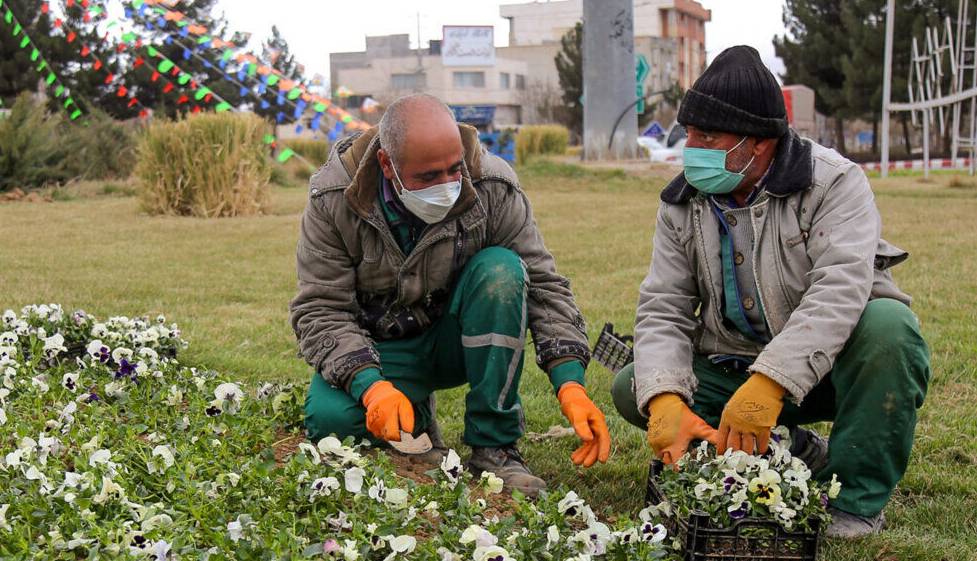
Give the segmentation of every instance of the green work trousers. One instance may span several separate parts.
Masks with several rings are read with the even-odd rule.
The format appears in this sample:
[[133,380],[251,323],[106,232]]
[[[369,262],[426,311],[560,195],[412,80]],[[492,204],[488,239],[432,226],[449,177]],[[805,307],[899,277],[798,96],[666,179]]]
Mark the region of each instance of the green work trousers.
[[[930,375],[929,350],[921,335],[917,318],[904,304],[892,299],[877,299],[869,302],[846,345],[836,359],[833,370],[806,396],[800,406],[790,401],[785,403],[777,423],[790,427],[821,421],[833,421],[829,447],[829,463],[815,478],[824,482],[836,473],[843,489],[832,505],[844,511],[864,516],[874,516],[882,510],[906,470],[912,447],[918,409],[923,403]],[[692,364],[698,383],[692,410],[717,429],[725,403],[749,376],[749,372],[714,363],[705,356],[696,355]],[[632,364],[618,372],[611,393],[618,411],[629,423],[644,429],[648,419],[638,411],[634,389]]]
[[[407,339],[377,342],[375,346],[381,358],[382,376],[407,396],[415,408],[415,435],[424,432],[432,421],[431,394],[437,390],[467,385],[469,389],[465,399],[464,442],[473,446],[494,447],[512,444],[524,433],[525,421],[518,390],[523,366],[527,318],[526,304],[528,279],[525,267],[519,256],[507,248],[489,247],[475,254],[459,274],[446,313],[421,335]],[[306,401],[306,429],[313,442],[332,433],[339,437],[373,438],[365,427],[365,408],[347,392],[326,382],[320,374],[314,373]]]

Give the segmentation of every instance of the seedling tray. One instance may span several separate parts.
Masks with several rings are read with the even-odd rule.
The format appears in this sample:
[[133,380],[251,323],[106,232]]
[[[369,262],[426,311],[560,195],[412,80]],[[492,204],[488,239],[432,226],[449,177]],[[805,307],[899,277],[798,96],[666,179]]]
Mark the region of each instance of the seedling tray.
[[[742,560],[773,561],[817,561],[821,538],[821,528],[818,521],[812,521],[810,532],[785,530],[777,521],[749,517],[738,520],[728,527],[716,527],[705,512],[692,512],[687,518],[673,517],[666,526],[670,535],[678,537],[682,546],[684,557],[687,561],[738,561]],[[646,504],[657,505],[665,499],[657,484],[658,477],[665,465],[655,459],[650,465],[647,483]]]

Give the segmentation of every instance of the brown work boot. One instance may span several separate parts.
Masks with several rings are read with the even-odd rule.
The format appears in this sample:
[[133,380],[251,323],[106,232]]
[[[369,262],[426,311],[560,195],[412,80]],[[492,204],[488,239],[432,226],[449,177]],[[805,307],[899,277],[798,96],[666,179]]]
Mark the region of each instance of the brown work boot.
[[824,534],[829,538],[856,539],[881,533],[886,523],[885,518],[882,512],[874,516],[868,517],[846,512],[836,508],[832,507],[827,510],[833,519]]
[[472,454],[468,462],[467,468],[475,477],[479,477],[482,472],[490,472],[502,479],[504,486],[513,489],[517,489],[528,497],[536,497],[538,493],[546,488],[546,482],[531,473],[521,455],[514,444],[501,447],[472,447]]

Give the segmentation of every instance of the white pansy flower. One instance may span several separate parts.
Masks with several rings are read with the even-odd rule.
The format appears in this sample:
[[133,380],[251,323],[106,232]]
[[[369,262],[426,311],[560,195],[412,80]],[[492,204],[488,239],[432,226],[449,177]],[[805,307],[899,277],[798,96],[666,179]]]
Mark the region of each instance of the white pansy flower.
[[0,333],[0,347],[13,347],[17,343],[18,339],[17,334],[11,331]]
[[484,483],[487,491],[491,494],[498,494],[502,492],[504,483],[503,480],[491,472],[483,471],[481,475],[481,479]]
[[306,442],[301,442],[298,446],[298,451],[307,455],[314,465],[318,465],[322,462],[318,451],[315,447],[310,444]]
[[125,497],[124,489],[113,481],[109,476],[102,476],[102,487],[99,493],[91,499],[94,504],[103,504],[113,499],[124,499]]
[[38,392],[42,394],[46,393],[50,390],[47,380],[47,374],[40,374],[42,375],[35,376],[31,379],[31,383],[33,387],[37,388]]
[[386,492],[386,484],[382,479],[378,479],[375,484],[371,485],[368,491],[368,496],[372,499],[378,502],[383,502],[385,498]]
[[573,491],[569,491],[559,502],[557,506],[558,511],[565,516],[572,517],[582,512],[585,505],[584,501]]
[[43,353],[46,358],[56,358],[59,354],[68,351],[64,344],[65,340],[64,336],[59,333],[57,333],[44,339]]
[[223,409],[230,414],[235,414],[239,409],[244,393],[240,386],[234,383],[222,383],[215,388],[214,393],[216,400],[220,402],[224,405]]
[[497,537],[487,530],[478,525],[469,525],[462,533],[458,543],[465,545],[473,543],[477,546],[475,547],[496,545],[498,541]]
[[332,492],[339,489],[340,485],[338,481],[335,477],[329,476],[330,477],[318,478],[311,485],[311,491],[309,499],[312,503],[317,497],[324,496],[330,496]]
[[158,445],[152,450],[151,457],[147,462],[147,469],[150,474],[162,474],[168,469],[174,465],[175,461],[173,450],[169,446],[163,445]]
[[557,526],[551,524],[547,529],[547,534],[546,532],[547,540],[546,549],[548,550],[559,543],[560,539],[560,532]]
[[51,455],[58,455],[63,448],[60,442],[57,438],[40,435],[37,444],[38,460],[42,465],[46,465],[48,456]]
[[243,530],[241,522],[237,520],[227,523],[227,529],[229,538],[235,543],[239,541],[243,536]]
[[7,422],[7,416],[5,411],[1,406],[0,409],[0,426],[4,426]]
[[358,494],[361,492],[365,475],[365,471],[361,468],[357,466],[349,468],[344,472],[344,483],[347,491],[354,494]]
[[140,527],[142,531],[148,533],[160,528],[165,528],[171,526],[173,523],[173,519],[167,514],[162,513],[151,516],[142,522]]
[[8,327],[12,325],[17,319],[17,315],[12,309],[8,309],[3,312],[2,319],[3,325]]
[[232,541],[237,542],[244,538],[244,534],[255,525],[250,515],[242,514],[237,517],[234,521],[228,523],[227,528],[229,537]]
[[408,498],[408,493],[406,489],[398,488],[388,488],[384,499],[387,504],[395,508],[402,508],[407,504]]
[[463,557],[458,554],[453,552],[442,546],[438,548],[436,552],[439,557],[439,561],[462,561]]
[[13,529],[8,522],[6,516],[6,514],[10,506],[9,504],[0,504],[0,530],[4,530],[9,532]]
[[264,383],[256,392],[256,399],[261,400],[267,399],[274,391],[275,386],[269,383]]
[[339,459],[341,463],[345,464],[350,463],[354,463],[360,459],[360,455],[354,450],[348,447],[344,446],[340,440],[333,436],[329,436],[322,439],[318,442],[317,447],[320,452],[324,457],[323,459],[328,461],[328,458],[334,456]]
[[22,463],[24,459],[28,454],[25,450],[17,449],[12,452],[8,453],[4,458],[5,464],[8,468],[17,467]]
[[392,551],[385,559],[385,561],[390,561],[393,559],[413,552],[417,544],[415,537],[407,535],[402,535],[395,537],[387,537],[389,546]]
[[484,547],[477,547],[474,552],[472,557],[473,561],[511,561],[511,558],[506,549],[496,545]]
[[451,448],[442,460],[440,468],[452,485],[456,484],[463,471],[459,455]]
[[113,361],[117,364],[121,364],[122,360],[125,360],[130,363],[133,356],[133,350],[123,347],[118,347],[113,349],[111,354]]

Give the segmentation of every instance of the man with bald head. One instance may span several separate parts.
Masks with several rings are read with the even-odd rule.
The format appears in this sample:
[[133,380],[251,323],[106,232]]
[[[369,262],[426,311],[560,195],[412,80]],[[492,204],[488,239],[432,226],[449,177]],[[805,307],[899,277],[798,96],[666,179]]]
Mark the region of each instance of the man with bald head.
[[546,483],[530,472],[515,445],[526,427],[519,393],[526,329],[532,331],[538,365],[548,374],[561,407],[583,443],[570,457],[574,463],[588,467],[609,457],[610,439],[603,414],[588,398],[583,385],[589,354],[585,326],[567,280],[557,273],[553,257],[545,247],[515,173],[504,161],[480,148],[476,129],[456,123],[451,111],[437,98],[419,94],[402,98],[389,105],[378,127],[336,143],[326,164],[312,177],[310,199],[303,217],[297,253],[299,293],[291,303],[291,320],[303,356],[315,369],[306,403],[306,428],[313,441],[328,435],[365,437],[379,444],[401,440],[401,433],[428,434],[435,447],[425,458],[439,462],[444,452],[433,408],[434,391],[466,385],[463,441],[473,448],[469,466],[474,472],[493,471],[509,487],[534,496]]

